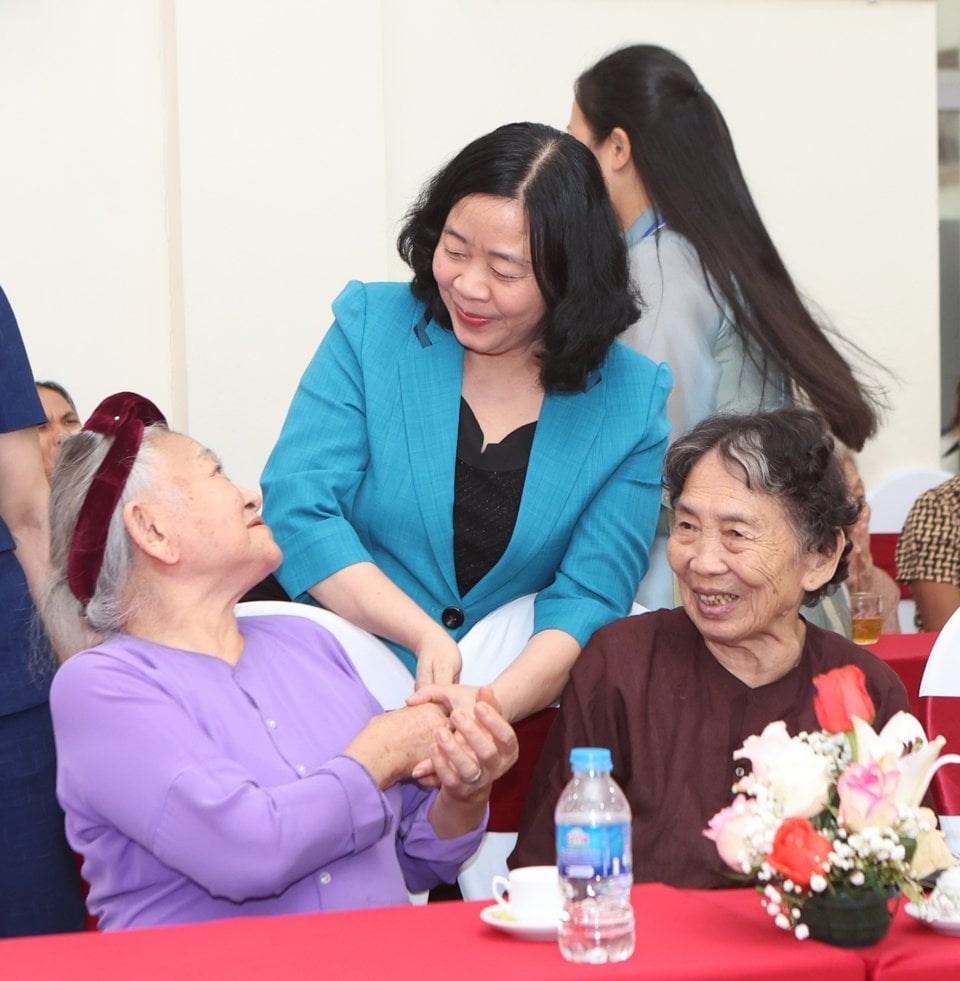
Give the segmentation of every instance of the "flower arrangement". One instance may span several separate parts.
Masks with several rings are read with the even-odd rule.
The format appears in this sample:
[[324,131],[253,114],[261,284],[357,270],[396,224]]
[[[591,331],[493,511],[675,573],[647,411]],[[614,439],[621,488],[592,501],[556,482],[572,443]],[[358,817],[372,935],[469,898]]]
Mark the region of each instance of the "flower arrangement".
[[803,910],[812,897],[904,894],[917,903],[922,897],[921,879],[934,870],[956,865],[937,829],[935,813],[920,805],[935,771],[946,762],[960,762],[960,755],[939,756],[945,742],[942,736],[928,742],[919,721],[907,712],[896,713],[878,734],[871,726],[876,713],[860,668],[849,665],[815,677],[814,710],[822,730],[790,737],[782,720],[769,724],[761,734],[749,737],[733,758],[749,760],[753,770],[734,785],[735,800],[712,818],[703,834],[715,842],[721,858],[731,869],[754,880],[775,923],[803,940],[810,932]]

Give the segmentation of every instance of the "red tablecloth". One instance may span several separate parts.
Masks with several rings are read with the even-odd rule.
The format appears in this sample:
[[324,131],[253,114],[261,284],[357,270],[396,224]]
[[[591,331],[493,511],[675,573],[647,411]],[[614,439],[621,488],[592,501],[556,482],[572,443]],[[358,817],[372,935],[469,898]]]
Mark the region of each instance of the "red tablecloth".
[[[81,934],[0,941],[0,974],[3,978],[80,981],[187,979],[318,978],[469,981],[561,981],[578,978],[741,979],[822,979],[860,981],[868,976],[864,955],[808,941],[801,943],[771,924],[752,889],[720,894],[676,890],[659,884],[634,887],[633,899],[637,922],[637,951],[630,961],[601,968],[564,962],[554,942],[520,941],[485,924],[478,915],[486,903],[436,903],[427,906],[291,917],[236,919],[207,924],[107,934]],[[892,965],[905,968],[921,961],[932,977],[960,961],[960,940],[946,941],[923,928],[897,923],[897,936],[888,942]],[[887,970],[885,955],[875,967]]]
[[910,917],[901,909],[898,913],[887,937],[877,944],[860,952],[868,970],[868,978],[877,981],[923,981],[927,979],[948,979],[960,976],[960,938],[935,933],[932,929]]
[[[901,903],[887,936],[876,945],[851,951],[860,959],[870,981],[921,981],[925,979],[951,978],[960,976],[960,938],[941,935],[907,915]],[[759,897],[750,890],[726,890],[713,892],[699,891],[692,893],[699,901],[720,907],[745,920],[760,922],[768,919],[768,915],[759,905]],[[823,946],[808,940],[796,946]],[[767,928],[779,932],[768,923],[764,923]]]
[[290,917],[238,919],[189,926],[99,934],[90,933],[0,941],[0,977],[12,979],[90,981],[174,979],[180,981],[276,977],[286,981],[320,977],[400,981],[511,981],[561,981],[565,979],[650,978],[695,981],[720,978],[851,981],[913,981],[960,976],[960,938],[942,936],[898,911],[888,936],[874,947],[845,951],[809,940],[800,942],[771,923],[754,890],[684,891],[661,885],[634,886],[632,897],[637,921],[637,951],[628,962],[602,967],[569,964],[561,958],[555,943],[518,940],[483,923],[478,915],[486,903],[439,903],[414,907]]
[[907,690],[912,714],[920,718],[919,688],[926,662],[934,642],[938,635],[935,631],[911,634],[884,634],[876,644],[866,646],[862,649],[878,656],[897,672]]

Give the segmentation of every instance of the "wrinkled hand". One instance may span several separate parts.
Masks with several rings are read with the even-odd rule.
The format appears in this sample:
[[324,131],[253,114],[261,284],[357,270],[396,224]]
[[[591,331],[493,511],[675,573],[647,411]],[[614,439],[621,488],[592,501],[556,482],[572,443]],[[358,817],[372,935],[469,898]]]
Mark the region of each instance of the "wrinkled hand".
[[419,762],[429,757],[435,744],[438,730],[449,731],[450,723],[447,710],[438,703],[426,703],[383,713],[372,718],[344,750],[344,755],[355,759],[365,767],[381,789],[385,789],[398,781],[412,776]]
[[415,650],[417,665],[415,684],[416,689],[429,685],[446,685],[455,684],[459,679],[462,666],[462,658],[458,645],[453,638],[440,635],[431,635],[431,637]]
[[429,703],[435,703],[441,706],[450,714],[455,710],[460,710],[468,714],[472,714],[478,697],[478,687],[458,684],[430,684],[419,688],[410,696],[406,700],[406,705],[411,706]]
[[436,730],[434,745],[430,753],[430,760],[442,794],[456,801],[469,802],[488,799],[491,784],[516,763],[518,755],[517,738],[510,724],[504,719],[491,689],[484,686],[477,691],[472,713],[455,708],[450,718],[453,729],[441,728]]
[[[449,714],[458,711],[468,715],[473,715],[479,689],[475,686],[457,685],[428,685],[415,691],[406,701],[407,706],[412,706],[433,703],[439,705]],[[413,774],[415,778],[432,786],[437,786],[438,782],[435,776],[432,760],[426,756],[414,769]]]

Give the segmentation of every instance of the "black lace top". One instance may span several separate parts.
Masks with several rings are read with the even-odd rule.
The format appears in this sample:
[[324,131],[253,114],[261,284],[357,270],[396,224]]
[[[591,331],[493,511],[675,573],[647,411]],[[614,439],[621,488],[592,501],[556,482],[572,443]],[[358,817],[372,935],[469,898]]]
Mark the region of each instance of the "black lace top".
[[482,451],[483,433],[468,403],[461,399],[454,496],[454,560],[460,594],[464,595],[495,565],[507,547],[516,522],[536,426],[535,421],[519,427],[498,443],[489,445]]

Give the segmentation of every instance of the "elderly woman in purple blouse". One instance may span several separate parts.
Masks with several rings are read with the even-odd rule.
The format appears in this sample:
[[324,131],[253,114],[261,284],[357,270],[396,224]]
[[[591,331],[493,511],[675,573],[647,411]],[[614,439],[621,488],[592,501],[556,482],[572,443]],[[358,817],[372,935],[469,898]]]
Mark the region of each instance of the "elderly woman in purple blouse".
[[[260,496],[231,484],[214,453],[184,435],[169,432],[156,406],[139,396],[123,392],[104,401],[80,433],[65,444],[54,477],[52,547],[54,573],[43,612],[51,630],[70,649],[88,648],[65,661],[54,681],[51,699],[59,758],[58,788],[71,844],[83,857],[89,907],[106,929],[187,922],[234,916],[291,913],[405,903],[408,894],[454,878],[461,863],[476,849],[485,826],[490,785],[516,759],[516,738],[487,693],[473,717],[429,704],[383,713],[339,643],[318,624],[298,617],[234,617],[233,606],[246,590],[278,565],[281,554],[259,512]],[[429,768],[432,788],[412,779]]]

